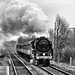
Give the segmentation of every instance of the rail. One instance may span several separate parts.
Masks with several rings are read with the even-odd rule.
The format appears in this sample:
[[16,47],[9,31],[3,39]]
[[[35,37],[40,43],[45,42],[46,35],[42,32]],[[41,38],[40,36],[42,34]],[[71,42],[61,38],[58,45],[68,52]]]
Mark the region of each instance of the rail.
[[[28,66],[26,66],[24,62],[20,59],[18,58],[20,57],[16,57],[18,56],[13,53],[9,51],[12,55],[13,54],[16,59],[19,60],[26,69],[30,74],[30,75],[34,75],[34,73],[30,70]],[[14,67],[14,69],[15,69],[15,68]],[[16,73],[16,75],[17,75],[17,74]]]

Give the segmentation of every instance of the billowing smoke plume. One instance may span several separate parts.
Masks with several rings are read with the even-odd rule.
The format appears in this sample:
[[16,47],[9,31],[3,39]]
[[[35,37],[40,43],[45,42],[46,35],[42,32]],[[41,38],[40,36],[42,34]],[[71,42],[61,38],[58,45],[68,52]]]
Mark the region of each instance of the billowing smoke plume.
[[0,5],[0,12],[1,10],[0,15],[0,26],[2,30],[3,33],[6,34],[10,34],[8,33],[15,35],[17,35],[21,32],[25,33],[25,34],[37,32],[42,32],[48,30],[49,25],[49,21],[47,17],[47,15],[46,17],[43,11],[42,13],[42,9],[41,9],[35,4],[27,2],[29,1],[23,0],[13,0],[9,1],[11,0],[7,1],[9,0],[5,0],[1,2]]
[[[39,33],[43,32],[48,31],[49,27],[49,20],[42,10],[42,9],[37,6],[38,5],[29,2],[25,0],[0,0],[0,33],[1,31],[0,36],[1,34],[3,39],[0,38],[2,41],[7,40],[7,38],[13,39],[11,38],[16,38],[22,34],[20,33],[30,35],[32,34],[33,35],[35,33]],[[16,37],[13,37],[14,36]]]

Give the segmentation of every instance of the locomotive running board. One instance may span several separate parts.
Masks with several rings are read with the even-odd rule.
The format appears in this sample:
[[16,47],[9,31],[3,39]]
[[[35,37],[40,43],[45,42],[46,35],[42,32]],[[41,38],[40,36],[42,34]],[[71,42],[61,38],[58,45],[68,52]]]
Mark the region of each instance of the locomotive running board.
[[36,59],[52,59],[52,56],[36,56]]

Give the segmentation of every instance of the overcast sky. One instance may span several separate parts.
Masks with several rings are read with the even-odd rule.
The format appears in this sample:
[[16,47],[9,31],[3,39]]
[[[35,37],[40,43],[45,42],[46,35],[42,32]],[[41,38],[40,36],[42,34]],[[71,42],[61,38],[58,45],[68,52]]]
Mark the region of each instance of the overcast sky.
[[58,15],[65,17],[63,18],[67,18],[66,19],[70,25],[70,27],[75,27],[75,0],[30,0],[28,1],[33,2],[37,4],[38,4],[39,7],[43,9],[44,12],[48,17],[50,21],[50,23],[53,27],[54,26],[54,22],[57,14],[60,14]]

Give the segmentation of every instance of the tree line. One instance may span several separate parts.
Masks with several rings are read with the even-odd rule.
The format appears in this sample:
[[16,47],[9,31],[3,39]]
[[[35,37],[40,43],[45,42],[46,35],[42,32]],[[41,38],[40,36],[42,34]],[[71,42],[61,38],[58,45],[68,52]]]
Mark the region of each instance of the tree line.
[[70,57],[75,58],[75,28],[71,28],[70,29],[69,24],[66,20],[66,19],[58,15],[57,15],[54,25],[54,29],[51,29],[49,30],[50,40],[52,40],[53,44],[54,54],[54,60],[60,62],[65,62],[69,63],[70,59]]

